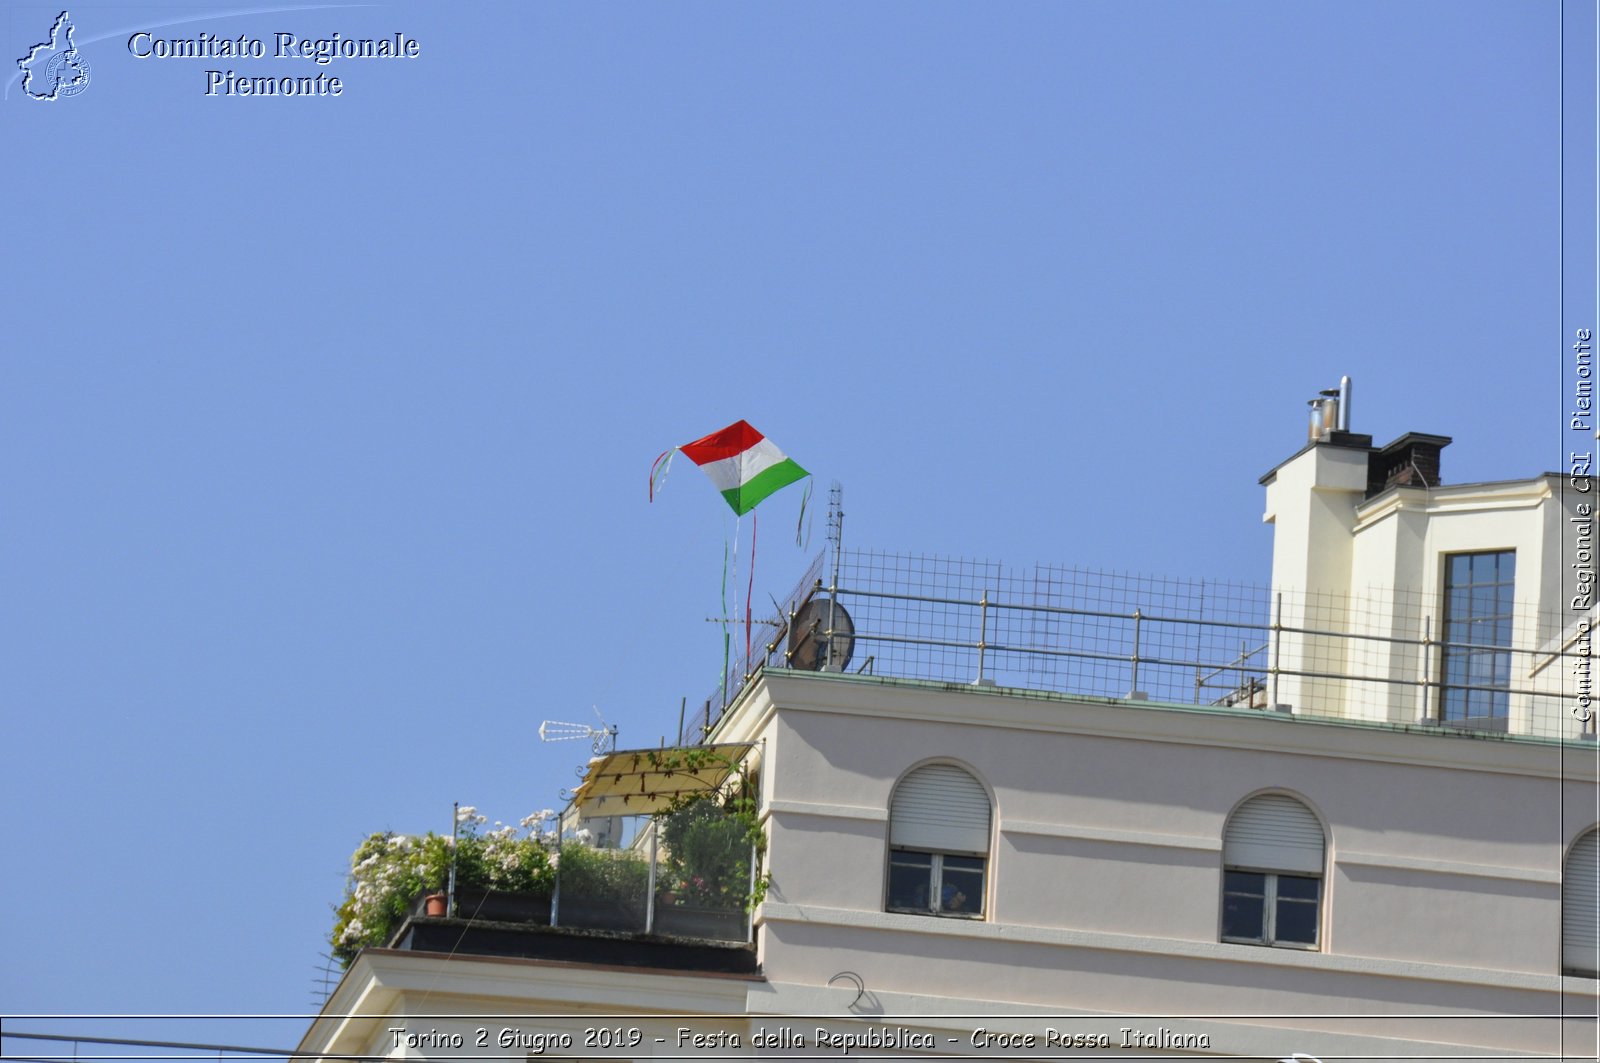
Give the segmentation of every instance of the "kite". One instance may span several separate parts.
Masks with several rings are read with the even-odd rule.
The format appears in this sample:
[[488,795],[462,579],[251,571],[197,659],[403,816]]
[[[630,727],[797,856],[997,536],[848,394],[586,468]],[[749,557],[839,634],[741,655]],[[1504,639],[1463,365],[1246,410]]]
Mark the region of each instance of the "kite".
[[805,478],[809,474],[746,421],[740,420],[730,426],[677,448],[704,471],[737,515],[743,515],[781,488]]
[[[786,455],[770,440],[746,421],[740,420],[723,429],[676,448],[704,471],[738,517],[750,512],[764,500],[782,488],[808,477],[809,473]],[[674,451],[670,449],[658,456],[652,466],[649,481],[650,500],[664,484]],[[755,551],[755,527],[752,523],[749,582],[745,604],[746,661],[750,656],[750,595],[753,590]],[[725,548],[723,580],[724,613],[727,617],[726,588],[728,577],[728,552]],[[724,689],[727,676],[727,634],[724,620]],[[801,519],[803,523],[810,485],[801,504]],[[738,532],[735,528],[733,553],[735,570]],[[801,532],[797,523],[797,544]]]

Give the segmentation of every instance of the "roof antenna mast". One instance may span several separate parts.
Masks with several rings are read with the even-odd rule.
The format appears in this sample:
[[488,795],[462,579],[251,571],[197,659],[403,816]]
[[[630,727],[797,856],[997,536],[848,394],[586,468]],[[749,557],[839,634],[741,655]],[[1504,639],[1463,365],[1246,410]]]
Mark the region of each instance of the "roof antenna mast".
[[835,616],[834,605],[838,598],[839,573],[842,553],[842,528],[844,513],[842,506],[842,485],[836,480],[830,484],[827,526],[827,539],[831,546],[832,556],[832,571],[830,584],[827,628],[821,650],[821,669],[826,671],[829,660],[829,641],[835,629]]
[[842,549],[842,526],[844,514],[842,507],[842,485],[837,481],[832,481],[829,492],[829,506],[827,518],[827,540],[831,545],[833,553],[833,583],[837,583],[840,554]]

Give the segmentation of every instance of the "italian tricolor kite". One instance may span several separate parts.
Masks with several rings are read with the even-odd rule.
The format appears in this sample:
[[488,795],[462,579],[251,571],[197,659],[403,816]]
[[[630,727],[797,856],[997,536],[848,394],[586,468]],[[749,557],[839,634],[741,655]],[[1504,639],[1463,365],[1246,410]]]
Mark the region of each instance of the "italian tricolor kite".
[[[810,475],[746,421],[740,420],[714,433],[676,448],[705,472],[739,518],[752,511],[761,501],[783,488]],[[723,603],[723,656],[722,687],[726,699],[729,670],[730,637],[728,631],[729,614],[727,596],[731,562],[736,584],[738,528],[737,520],[731,546],[725,546],[722,583]],[[745,661],[751,662],[751,613],[750,596],[753,591],[757,518],[752,517],[749,578],[745,599]],[[652,467],[649,482],[650,500],[664,483],[675,449],[670,449],[658,456]],[[801,514],[796,533],[798,546],[810,490],[801,501]]]
[[741,419],[730,426],[677,448],[705,472],[736,514],[742,516],[776,491],[809,475],[806,470],[789,458],[761,433]]

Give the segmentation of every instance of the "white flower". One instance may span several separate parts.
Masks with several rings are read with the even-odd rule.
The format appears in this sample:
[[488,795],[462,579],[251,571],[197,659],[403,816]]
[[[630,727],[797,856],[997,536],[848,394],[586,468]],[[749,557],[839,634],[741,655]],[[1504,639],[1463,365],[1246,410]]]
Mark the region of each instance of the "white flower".
[[580,828],[575,833],[574,837],[579,843],[587,845],[592,841],[593,835],[591,831],[587,828]]
[[473,806],[462,806],[457,809],[456,818],[458,823],[466,823],[475,821],[478,816],[477,809]]

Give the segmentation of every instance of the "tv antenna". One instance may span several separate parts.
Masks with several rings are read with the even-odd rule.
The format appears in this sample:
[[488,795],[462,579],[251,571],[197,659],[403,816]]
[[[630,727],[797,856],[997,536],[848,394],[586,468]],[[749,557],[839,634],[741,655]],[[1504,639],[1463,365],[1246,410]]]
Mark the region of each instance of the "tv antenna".
[[318,953],[319,958],[324,962],[315,969],[320,977],[313,977],[312,1006],[319,1008],[324,1007],[338,983],[341,975],[333,969],[336,962],[332,956],[326,953]]
[[596,706],[594,710],[599,726],[581,723],[547,720],[541,723],[538,732],[541,741],[550,742],[584,739],[591,740],[593,752],[598,756],[615,751],[619,728],[615,725],[608,725]]

